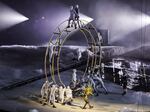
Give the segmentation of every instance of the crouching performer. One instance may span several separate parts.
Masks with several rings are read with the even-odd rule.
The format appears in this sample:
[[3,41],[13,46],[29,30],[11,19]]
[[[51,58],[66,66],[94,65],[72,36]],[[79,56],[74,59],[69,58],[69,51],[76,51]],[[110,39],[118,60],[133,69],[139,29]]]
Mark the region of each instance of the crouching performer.
[[70,106],[73,100],[72,90],[71,90],[70,86],[67,86],[66,90],[65,91],[66,96],[64,104],[69,104]]
[[50,82],[50,84],[47,80],[43,85],[41,89],[41,95],[42,101],[42,105],[44,105],[44,103],[48,101],[49,93],[49,86],[54,82]]
[[51,104],[53,108],[56,108],[55,103],[55,94],[58,89],[56,85],[52,85],[52,87],[50,89],[49,100],[49,104]]
[[59,95],[58,99],[61,104],[64,104],[64,100],[65,92],[66,88],[64,86],[64,88],[61,86],[60,85],[58,92],[58,97]]
[[97,72],[93,77],[94,80],[98,82],[97,86],[100,84],[103,89],[104,89],[106,95],[107,93],[108,95],[108,91],[107,88],[106,88],[104,83],[100,75],[99,76],[99,71],[97,71]]

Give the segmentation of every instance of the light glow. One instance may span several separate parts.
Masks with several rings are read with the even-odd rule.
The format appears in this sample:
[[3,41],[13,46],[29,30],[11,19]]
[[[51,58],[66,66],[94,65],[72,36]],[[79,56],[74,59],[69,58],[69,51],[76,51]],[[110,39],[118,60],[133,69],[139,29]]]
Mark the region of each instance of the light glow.
[[28,18],[19,13],[11,8],[1,3],[0,4],[0,30],[3,30],[11,27],[15,25],[28,20]]

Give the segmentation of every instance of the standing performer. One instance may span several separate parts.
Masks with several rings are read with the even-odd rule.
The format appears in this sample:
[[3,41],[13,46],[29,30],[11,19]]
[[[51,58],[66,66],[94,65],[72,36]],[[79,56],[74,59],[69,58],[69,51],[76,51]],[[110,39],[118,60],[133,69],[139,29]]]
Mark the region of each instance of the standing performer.
[[49,48],[49,63],[52,64],[52,60],[54,47],[52,44]]
[[70,28],[70,24],[71,20],[72,22],[75,27],[76,30],[75,16],[75,11],[73,7],[74,6],[70,6],[70,16],[68,21],[68,25],[67,28]]
[[80,60],[82,56],[82,52],[80,48],[77,49],[77,50],[78,62]]
[[88,104],[90,109],[94,107],[90,105],[89,98],[92,94],[93,96],[93,90],[91,86],[89,85],[85,87],[84,92],[83,98],[85,102],[85,104],[82,109],[86,109],[86,105]]
[[79,21],[79,11],[80,13],[79,9],[79,5],[76,5],[74,9],[75,11],[75,19],[77,22],[79,28],[80,28]]
[[72,78],[73,87],[75,87],[77,82],[77,73],[76,75],[77,70],[75,69],[73,69]]
[[122,69],[118,72],[119,78],[119,83],[121,86],[122,83],[122,79],[123,73]]
[[123,71],[123,75],[121,80],[123,89],[122,97],[123,96],[127,93],[127,75],[124,69]]
[[98,32],[98,37],[99,41],[98,39],[100,45],[101,44],[104,42],[102,42],[103,40],[102,36],[100,32]]

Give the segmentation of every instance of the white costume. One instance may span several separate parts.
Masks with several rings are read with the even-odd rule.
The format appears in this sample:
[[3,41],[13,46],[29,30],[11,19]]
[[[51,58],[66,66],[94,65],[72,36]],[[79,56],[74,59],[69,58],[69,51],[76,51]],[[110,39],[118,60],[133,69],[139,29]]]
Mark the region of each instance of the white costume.
[[94,75],[93,78],[94,79],[98,81],[101,85],[107,94],[107,92],[108,92],[101,77],[102,76],[98,76],[99,73],[97,72],[98,73]]
[[76,69],[73,69],[72,78],[72,82],[75,88],[76,85],[77,79]]
[[105,64],[103,63],[101,63],[101,68],[103,74],[104,72]]
[[80,48],[77,49],[77,50],[78,62],[80,60],[82,56],[82,52]]
[[49,62],[51,63],[52,62],[52,58],[54,51],[53,52],[54,46],[52,44],[49,49]]
[[121,76],[123,76],[123,71],[121,70],[117,73]]
[[73,96],[72,95],[72,91],[68,85],[65,91],[66,95],[66,99],[65,99],[67,102],[72,100]]
[[45,96],[48,100],[49,87],[50,84],[47,80],[43,85],[41,89],[41,92],[42,100]]
[[61,103],[65,103],[64,102],[65,91],[66,89],[61,86],[60,86],[58,91],[59,95],[59,99]]
[[98,38],[100,43],[102,40],[102,34],[101,36],[100,32],[98,32]]
[[56,85],[52,85],[50,92],[49,100],[49,104],[50,103],[54,104],[55,102],[55,93],[58,88],[57,89]]

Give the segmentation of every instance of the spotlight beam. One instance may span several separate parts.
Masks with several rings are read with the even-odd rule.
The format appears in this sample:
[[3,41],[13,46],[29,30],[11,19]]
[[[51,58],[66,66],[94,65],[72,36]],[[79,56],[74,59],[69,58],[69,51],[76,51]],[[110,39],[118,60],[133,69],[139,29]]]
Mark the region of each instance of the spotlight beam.
[[0,4],[0,30],[3,30],[11,27],[15,25],[28,20],[28,18],[19,13],[11,8],[1,3]]

